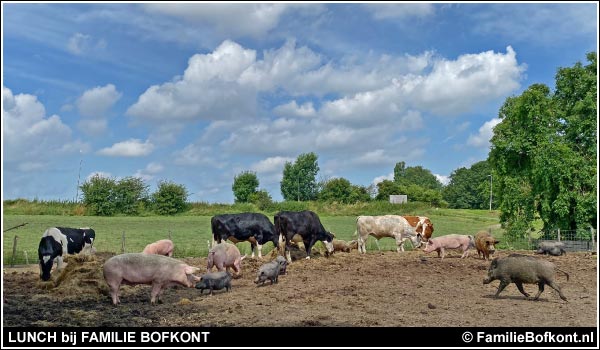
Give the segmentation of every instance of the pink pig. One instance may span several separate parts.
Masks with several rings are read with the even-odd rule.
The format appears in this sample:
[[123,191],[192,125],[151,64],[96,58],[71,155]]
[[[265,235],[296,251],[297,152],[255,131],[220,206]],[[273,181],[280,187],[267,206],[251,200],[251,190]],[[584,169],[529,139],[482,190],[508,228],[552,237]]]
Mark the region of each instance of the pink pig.
[[167,239],[163,239],[153,243],[149,244],[144,248],[143,253],[149,254],[153,254],[164,255],[170,257],[173,255],[174,245],[172,241]]
[[144,284],[148,284],[152,285],[151,298],[151,303],[154,305],[163,288],[175,285],[181,285],[189,288],[194,287],[196,282],[200,281],[200,277],[194,276],[193,273],[199,272],[199,268],[188,265],[176,259],[160,255],[139,253],[128,253],[114,256],[107,260],[103,267],[103,271],[104,277],[110,289],[113,304],[116,305],[120,302],[119,297],[119,291],[121,283],[131,285]]
[[237,278],[241,277],[241,262],[246,256],[241,257],[240,251],[235,245],[223,242],[214,246],[208,253],[207,266],[207,274],[212,271],[213,266],[217,267],[218,271],[222,271],[225,269],[229,272],[230,268],[233,268],[236,274],[234,277]]
[[433,251],[437,251],[439,257],[441,252],[442,261],[444,257],[446,249],[461,249],[463,252],[461,258],[467,257],[469,253],[467,249],[474,247],[474,237],[471,235],[465,235],[451,234],[449,235],[441,236],[434,238],[432,238],[428,241],[426,247],[422,250],[426,253],[429,253]]

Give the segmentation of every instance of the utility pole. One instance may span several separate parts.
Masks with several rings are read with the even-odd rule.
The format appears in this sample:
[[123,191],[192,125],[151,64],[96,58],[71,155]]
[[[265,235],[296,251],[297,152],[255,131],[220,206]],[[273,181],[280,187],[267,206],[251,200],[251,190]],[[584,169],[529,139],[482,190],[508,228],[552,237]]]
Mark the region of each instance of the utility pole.
[[[78,173],[77,190],[75,200],[76,203],[79,202],[78,194],[79,190],[80,181],[80,177],[82,165],[82,158],[80,158],[79,172]],[[80,154],[81,156],[82,152],[80,149]]]
[[490,177],[490,197],[489,210],[492,211],[492,186],[493,178],[492,174],[487,175]]

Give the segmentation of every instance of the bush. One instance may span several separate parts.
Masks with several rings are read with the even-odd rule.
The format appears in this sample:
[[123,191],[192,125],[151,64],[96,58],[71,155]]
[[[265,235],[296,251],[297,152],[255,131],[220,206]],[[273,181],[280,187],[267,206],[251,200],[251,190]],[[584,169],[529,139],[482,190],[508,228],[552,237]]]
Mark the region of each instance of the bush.
[[143,211],[144,206],[143,203],[147,200],[148,194],[148,187],[141,178],[133,177],[126,177],[117,183],[114,190],[115,196],[115,205],[117,212],[119,212],[128,215],[136,215]]
[[269,193],[265,190],[261,190],[250,194],[249,199],[250,202],[255,204],[258,208],[260,210],[268,210],[272,208],[273,206],[273,202],[271,197]]
[[188,193],[184,185],[176,184],[169,181],[161,180],[158,184],[158,188],[156,192],[152,194],[152,199],[155,211],[161,215],[173,215],[182,212],[186,209],[186,204]]
[[113,215],[116,211],[115,191],[116,183],[114,179],[100,176],[95,174],[91,179],[87,180],[80,186],[83,194],[83,202],[89,209],[92,215],[109,216]]

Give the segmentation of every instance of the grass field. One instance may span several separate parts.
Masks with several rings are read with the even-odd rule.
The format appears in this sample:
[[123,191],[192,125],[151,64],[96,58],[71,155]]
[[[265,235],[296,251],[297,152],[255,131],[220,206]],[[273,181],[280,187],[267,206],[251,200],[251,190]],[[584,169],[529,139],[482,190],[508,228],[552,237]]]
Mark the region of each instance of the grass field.
[[[96,232],[96,240],[94,244],[97,250],[118,253],[122,252],[122,237],[125,236],[125,252],[141,252],[146,244],[169,237],[169,232],[175,245],[174,257],[193,257],[206,256],[208,249],[207,241],[212,239],[210,227],[210,216],[182,216],[166,217],[162,216],[134,217],[63,216],[51,215],[3,215],[3,230],[26,222],[25,226],[3,233],[3,260],[5,264],[10,264],[12,256],[14,237],[17,236],[17,246],[14,264],[37,263],[37,250],[41,236],[46,229],[53,226],[80,227],[92,227]],[[475,234],[478,230],[494,228],[493,233],[501,237],[502,233],[498,226],[497,213],[484,210],[471,210],[431,209],[423,213],[431,219],[434,225],[434,237],[453,233],[462,234]],[[350,240],[355,239],[356,216],[319,216],[325,228],[335,233],[337,239]],[[384,238],[379,242],[383,250],[395,250],[395,240]],[[239,243],[238,246],[242,254],[250,254],[250,243]],[[372,250],[376,249],[375,238],[369,237],[367,249]],[[273,247],[270,243],[263,247],[263,253],[269,252]],[[410,250],[410,243],[405,247]],[[316,248],[322,244],[317,243]]]

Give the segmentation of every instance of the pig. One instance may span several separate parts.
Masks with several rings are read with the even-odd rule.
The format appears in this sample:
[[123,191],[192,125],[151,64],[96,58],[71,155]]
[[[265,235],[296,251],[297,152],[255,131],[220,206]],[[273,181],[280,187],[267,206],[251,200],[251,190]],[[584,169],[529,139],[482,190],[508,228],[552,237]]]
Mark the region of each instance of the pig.
[[478,231],[475,236],[475,246],[477,250],[478,256],[479,257],[483,256],[483,260],[490,260],[490,255],[494,254],[495,250],[495,245],[500,242],[492,236],[490,232],[484,231]]
[[280,255],[279,254],[275,260],[276,261],[280,264],[280,270],[279,274],[282,275],[282,274],[286,274],[287,266],[287,262],[286,258]]
[[225,288],[227,292],[231,290],[231,284],[232,276],[229,272],[225,271],[219,271],[205,274],[201,276],[200,281],[196,284],[195,288],[199,289],[202,294],[204,289],[209,289],[212,296],[213,294],[213,290],[220,290]]
[[539,296],[544,290],[544,285],[547,284],[558,292],[561,299],[567,301],[561,290],[554,280],[555,270],[559,271],[567,276],[567,282],[569,279],[569,274],[559,269],[551,262],[540,259],[530,256],[518,254],[512,254],[506,257],[493,259],[488,270],[488,277],[483,280],[483,284],[488,284],[495,280],[500,280],[500,284],[495,295],[496,298],[505,287],[513,281],[521,293],[528,299],[530,295],[523,290],[523,283],[537,283],[539,289],[534,300],[538,300]]
[[223,242],[215,245],[208,253],[207,266],[207,273],[211,272],[213,265],[217,267],[218,271],[222,271],[225,269],[229,272],[231,267],[235,272],[234,278],[238,278],[241,277],[241,262],[246,256],[245,254],[242,258],[239,250],[234,244]]
[[463,252],[461,258],[467,257],[469,253],[467,249],[474,247],[474,237],[471,235],[465,235],[451,234],[449,235],[441,236],[434,238],[428,239],[426,246],[423,250],[425,253],[429,253],[433,251],[437,251],[439,257],[441,252],[442,261],[444,257],[446,249],[461,249]]
[[342,240],[334,239],[333,239],[332,243],[333,241],[334,252],[338,252],[339,251],[349,253],[351,250],[351,242],[347,242]]
[[544,242],[539,242],[538,246],[538,250],[535,252],[538,254],[543,254],[547,255],[549,254],[555,256],[560,256],[564,254],[566,254],[566,252],[564,248],[564,243],[560,242],[556,242],[542,241]]
[[195,286],[193,285],[201,279],[193,274],[199,271],[199,268],[188,265],[176,259],[162,255],[138,253],[128,253],[110,257],[104,264],[103,269],[103,275],[109,287],[114,306],[120,303],[119,294],[120,284],[134,285],[141,284],[148,284],[152,285],[151,298],[151,304],[155,304],[163,288],[175,285],[181,285],[189,288]]
[[172,241],[167,239],[163,239],[147,245],[142,252],[148,254],[153,254],[164,255],[172,258],[173,251],[174,249],[174,245]]
[[264,264],[259,268],[257,277],[254,282],[257,284],[262,282],[263,286],[267,279],[271,281],[271,285],[278,282],[278,278],[280,271],[281,266],[278,261],[273,261]]

